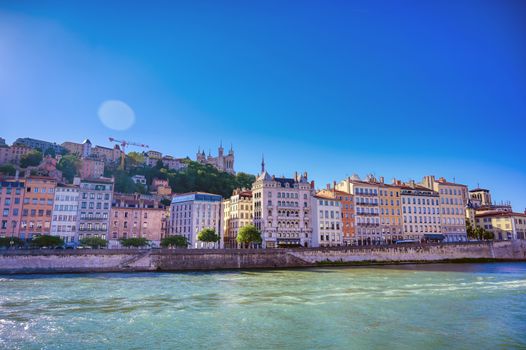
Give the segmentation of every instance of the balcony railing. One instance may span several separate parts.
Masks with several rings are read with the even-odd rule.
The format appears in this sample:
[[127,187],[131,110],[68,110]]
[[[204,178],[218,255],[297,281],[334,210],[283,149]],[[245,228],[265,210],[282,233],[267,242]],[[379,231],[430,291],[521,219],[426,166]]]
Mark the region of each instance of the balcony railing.
[[356,202],[356,205],[365,206],[378,206],[378,203],[362,202]]
[[360,213],[356,213],[356,215],[361,216],[379,216],[379,213],[374,213],[368,212],[370,213],[364,212],[358,212]]
[[378,194],[376,193],[360,193],[356,192],[355,195],[356,196],[366,196],[371,197],[378,196]]
[[106,232],[107,230],[108,229],[100,228],[99,229],[93,228],[79,228],[79,231],[86,232]]

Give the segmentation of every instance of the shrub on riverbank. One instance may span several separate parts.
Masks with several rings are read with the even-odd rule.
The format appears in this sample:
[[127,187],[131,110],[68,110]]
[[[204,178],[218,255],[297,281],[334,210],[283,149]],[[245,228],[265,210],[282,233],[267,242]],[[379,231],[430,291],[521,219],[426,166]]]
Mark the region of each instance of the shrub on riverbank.
[[186,237],[177,235],[175,236],[169,236],[162,239],[160,245],[164,248],[172,247],[181,248],[187,248],[188,246],[188,241]]
[[30,241],[30,245],[34,247],[42,248],[44,247],[51,248],[60,247],[64,245],[64,241],[60,237],[56,236],[42,235],[34,238]]
[[126,248],[133,247],[137,248],[144,247],[150,246],[149,245],[150,241],[143,237],[140,237],[136,238],[129,238],[121,239],[120,242],[123,247],[128,247]]
[[95,249],[99,248],[103,248],[107,246],[108,245],[108,241],[102,238],[96,237],[87,237],[80,240],[80,244],[83,246],[88,246]]
[[23,241],[17,237],[0,237],[0,247],[8,248],[11,247],[20,247],[24,246],[24,241]]

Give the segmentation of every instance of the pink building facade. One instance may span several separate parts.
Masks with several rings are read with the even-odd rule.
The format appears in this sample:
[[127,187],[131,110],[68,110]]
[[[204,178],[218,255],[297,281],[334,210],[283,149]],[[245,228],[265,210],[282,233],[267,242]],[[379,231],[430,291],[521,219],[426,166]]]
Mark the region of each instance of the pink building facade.
[[19,179],[12,177],[7,177],[5,178],[0,178],[0,212],[1,216],[0,221],[0,237],[18,237],[19,233],[25,189],[25,182],[23,179]]
[[80,169],[80,175],[82,179],[91,178],[99,178],[103,176],[104,170],[104,162],[94,159],[86,158],[82,160],[82,163]]
[[137,195],[115,194],[110,215],[110,240],[116,240],[124,238],[136,238],[143,237],[158,244],[163,235],[166,210],[158,201],[150,199],[144,199]]

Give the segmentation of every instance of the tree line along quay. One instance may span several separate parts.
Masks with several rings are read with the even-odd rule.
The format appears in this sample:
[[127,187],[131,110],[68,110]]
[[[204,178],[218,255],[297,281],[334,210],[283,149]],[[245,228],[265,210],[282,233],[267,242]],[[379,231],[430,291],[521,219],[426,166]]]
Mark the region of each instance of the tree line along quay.
[[0,137],[0,246],[6,248],[96,248],[165,247],[199,249],[274,248],[300,248],[400,245],[422,243],[455,243],[471,241],[509,241],[526,239],[526,213],[514,212],[509,202],[493,202],[490,190],[482,188],[469,189],[466,185],[433,176],[424,176],[421,181],[392,179],[389,183],[382,177],[353,175],[318,189],[306,172],[294,174],[290,177],[279,177],[267,172],[265,161],[261,159],[261,170],[256,176],[235,171],[235,154],[232,147],[226,153],[221,144],[215,157],[198,149],[194,161],[188,157],[178,158],[153,150],[126,153],[117,145],[110,147],[92,145],[88,139],[81,143],[69,142],[58,144],[29,138],[19,139],[9,146]]

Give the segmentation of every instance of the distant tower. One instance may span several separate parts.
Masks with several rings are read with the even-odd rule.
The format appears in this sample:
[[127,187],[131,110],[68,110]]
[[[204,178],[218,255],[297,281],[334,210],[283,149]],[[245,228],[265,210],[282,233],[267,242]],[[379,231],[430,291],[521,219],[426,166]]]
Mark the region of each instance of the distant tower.
[[198,151],[196,155],[196,161],[202,163],[206,160],[205,159],[204,150],[202,153],[200,148],[199,146]]
[[222,146],[222,139],[220,142],[220,145],[218,149],[218,157],[221,157],[219,158],[223,157],[224,152],[224,148]]
[[82,146],[82,158],[85,158],[90,156],[91,152],[91,147],[92,145],[89,139],[87,139],[83,141]]
[[223,145],[222,147],[222,140],[218,149],[218,153],[217,157],[212,156],[209,149],[208,155],[205,155],[205,152],[199,148],[196,157],[196,161],[203,164],[209,164],[213,166],[218,170],[232,174],[235,174],[234,165],[234,152],[232,146],[230,150],[227,155],[225,155]]

